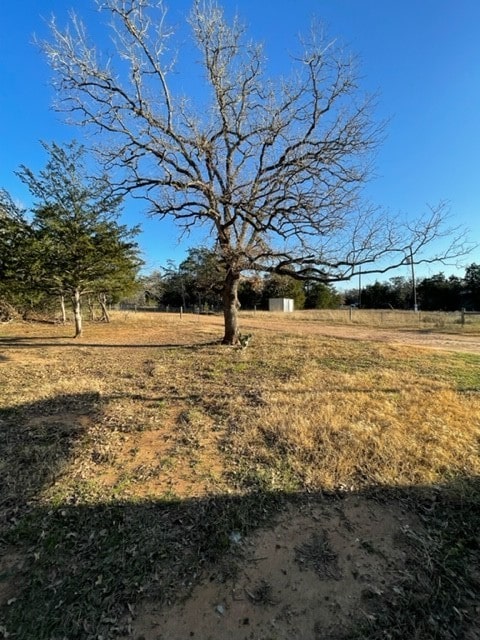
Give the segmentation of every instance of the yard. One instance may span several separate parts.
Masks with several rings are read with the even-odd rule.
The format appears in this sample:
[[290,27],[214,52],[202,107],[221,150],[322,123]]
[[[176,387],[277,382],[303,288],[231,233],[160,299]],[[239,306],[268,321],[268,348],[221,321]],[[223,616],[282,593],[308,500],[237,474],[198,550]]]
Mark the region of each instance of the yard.
[[345,313],[241,314],[241,329],[253,336],[247,349],[220,346],[222,318],[212,316],[117,312],[110,324],[86,323],[84,337],[72,339],[72,327],[42,323],[11,323],[0,328],[0,637],[22,640],[106,640],[110,638],[272,640],[290,638],[345,640],[426,638],[474,640],[480,638],[480,542],[480,325],[472,318],[464,327],[441,316]]

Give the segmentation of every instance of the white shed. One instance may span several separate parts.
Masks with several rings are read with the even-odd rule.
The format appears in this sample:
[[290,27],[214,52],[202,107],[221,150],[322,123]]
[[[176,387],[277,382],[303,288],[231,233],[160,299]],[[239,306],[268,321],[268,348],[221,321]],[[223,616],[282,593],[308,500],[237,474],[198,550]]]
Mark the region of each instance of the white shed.
[[269,298],[269,311],[286,312],[294,312],[294,300],[287,298]]

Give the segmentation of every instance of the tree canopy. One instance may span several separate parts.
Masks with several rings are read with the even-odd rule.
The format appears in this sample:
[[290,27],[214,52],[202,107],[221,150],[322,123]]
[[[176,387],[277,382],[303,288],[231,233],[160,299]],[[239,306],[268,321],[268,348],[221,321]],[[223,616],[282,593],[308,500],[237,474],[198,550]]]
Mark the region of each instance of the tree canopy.
[[26,211],[18,206],[10,194],[5,189],[0,189],[0,297],[4,303],[9,303],[25,315],[31,307],[39,304],[45,300],[45,292],[41,291],[37,285],[36,274],[38,266],[38,257],[39,253],[36,249],[36,240]]
[[141,264],[138,245],[134,239],[140,229],[118,224],[122,197],[113,194],[107,176],[89,177],[86,150],[75,142],[62,147],[54,143],[43,145],[50,156],[45,168],[36,174],[23,165],[17,174],[27,186],[35,199],[29,223],[22,219],[21,236],[25,240],[14,242],[13,263],[23,262],[27,268],[15,272],[12,276],[16,287],[29,286],[33,289],[51,295],[69,297],[72,301],[75,317],[76,335],[80,335],[82,330],[80,298],[86,294],[111,294],[129,290]]
[[475,309],[480,310],[480,265],[473,263],[466,269],[465,276],[465,283],[467,291],[471,306]]

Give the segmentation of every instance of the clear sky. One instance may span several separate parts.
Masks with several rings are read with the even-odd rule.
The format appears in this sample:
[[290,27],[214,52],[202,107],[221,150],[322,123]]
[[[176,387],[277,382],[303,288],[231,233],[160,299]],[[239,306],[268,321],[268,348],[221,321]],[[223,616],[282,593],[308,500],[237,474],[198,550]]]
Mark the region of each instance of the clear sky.
[[[360,58],[364,89],[379,92],[378,119],[388,118],[387,135],[376,158],[376,178],[368,186],[368,198],[391,210],[416,215],[442,200],[449,200],[453,223],[469,227],[472,241],[480,242],[480,0],[222,0],[229,14],[238,10],[254,39],[263,41],[272,70],[277,73],[287,72],[290,63],[288,55],[295,47],[297,35],[307,30],[313,16],[324,23],[332,37],[338,37]],[[54,13],[63,24],[68,8],[73,8],[92,28],[93,40],[99,32],[93,0],[23,0],[14,2],[2,0],[0,17],[0,187],[6,188],[15,199],[26,206],[30,204],[28,192],[13,172],[23,163],[37,172],[45,165],[46,156],[38,141],[61,142],[74,138],[81,141],[83,132],[63,124],[62,115],[52,111],[53,91],[49,85],[50,70],[33,41],[34,33],[41,38],[49,36],[45,20]],[[145,218],[139,202],[126,206],[123,222],[130,224],[141,223],[144,230],[140,239],[148,271],[165,264],[167,260],[181,261],[187,248],[198,243],[198,237],[190,237],[180,242],[173,224]],[[167,0],[173,22],[182,23],[182,16],[191,4],[188,0]],[[430,266],[422,275],[455,272],[454,267]],[[465,259],[465,263],[480,262],[479,249]]]

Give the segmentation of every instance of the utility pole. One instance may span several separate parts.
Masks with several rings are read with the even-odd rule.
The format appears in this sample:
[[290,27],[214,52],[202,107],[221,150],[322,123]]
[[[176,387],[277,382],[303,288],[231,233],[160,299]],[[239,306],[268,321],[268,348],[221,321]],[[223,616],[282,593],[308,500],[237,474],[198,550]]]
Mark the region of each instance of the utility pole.
[[411,267],[412,280],[413,300],[413,307],[414,313],[418,311],[417,299],[416,282],[415,277],[414,262],[412,248],[413,247],[409,246],[410,254],[407,258],[407,263],[410,263]]
[[358,308],[361,308],[361,293],[362,289],[361,286],[361,267],[359,267],[358,280]]

